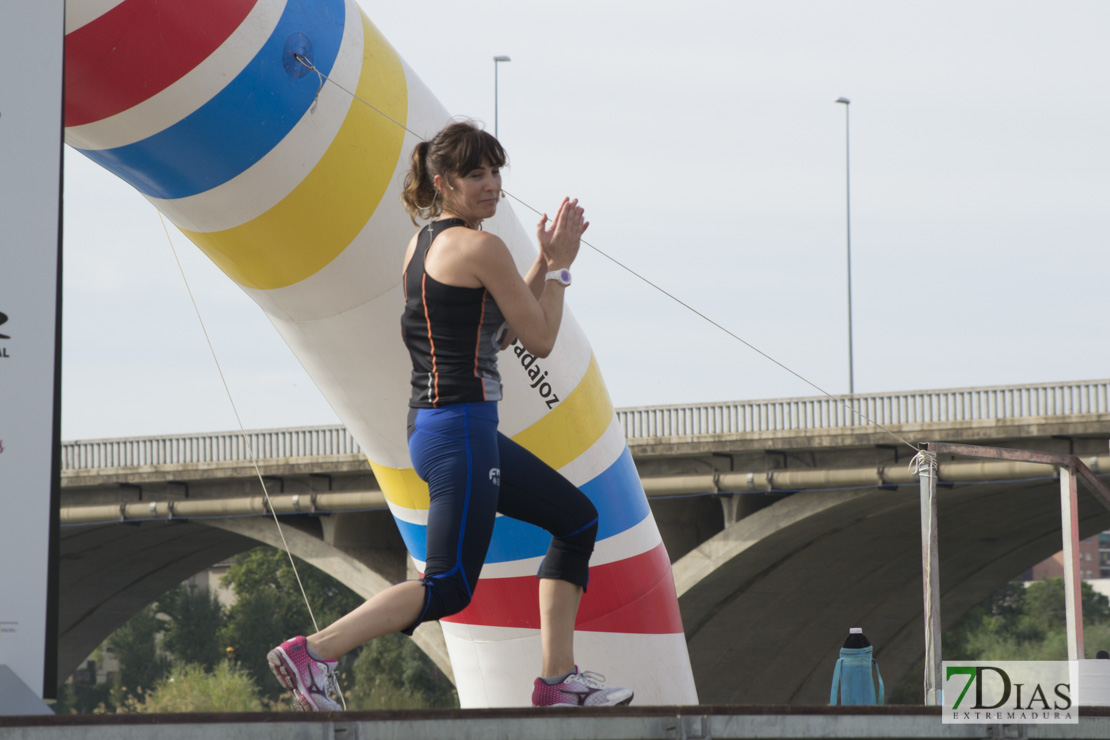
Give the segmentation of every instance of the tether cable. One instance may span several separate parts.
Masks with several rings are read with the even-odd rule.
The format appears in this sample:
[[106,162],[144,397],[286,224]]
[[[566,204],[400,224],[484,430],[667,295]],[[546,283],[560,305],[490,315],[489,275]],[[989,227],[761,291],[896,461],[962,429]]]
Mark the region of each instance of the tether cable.
[[[583,238],[581,243],[657,291],[737,341],[845,408],[847,411],[886,433],[915,451],[921,453],[921,448],[871,418],[864,412],[855,408],[840,397],[836,396],[749,342],[700,311]],[[294,54],[294,59],[324,80],[332,84],[386,119],[422,141],[426,139],[380,109],[320,71],[304,55]],[[502,190],[506,195],[537,215],[544,216],[543,212],[508,191]]]
[[[241,436],[252,466],[261,485],[266,507],[271,514],[294,575],[315,632],[319,632],[319,627],[297,567],[278,517],[269,495],[267,486],[259,468],[258,462],[238,409],[209,334],[162,213],[157,211],[165,234],[206,341],[240,431]],[[345,699],[336,679],[334,683],[337,692],[346,710]]]

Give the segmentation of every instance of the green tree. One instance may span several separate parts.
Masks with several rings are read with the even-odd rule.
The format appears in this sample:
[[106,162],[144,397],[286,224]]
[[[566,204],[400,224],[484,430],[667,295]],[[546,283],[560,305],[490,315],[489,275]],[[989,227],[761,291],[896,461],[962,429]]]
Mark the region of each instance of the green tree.
[[[273,679],[264,656],[274,646],[291,636],[312,632],[313,624],[286,553],[265,546],[240,555],[223,580],[236,593],[236,602],[225,610],[206,592],[180,585],[142,612],[109,638],[108,646],[121,660],[120,674],[110,696],[96,707],[83,706],[96,696],[79,697],[69,690],[61,703],[62,711],[166,712],[175,711],[256,711],[289,706],[285,690]],[[341,661],[340,678],[350,708],[409,708],[458,706],[457,695],[449,681],[410,639],[396,635],[376,640]],[[321,628],[360,605],[363,599],[331,577],[298,559],[296,568]],[[158,632],[164,631],[162,646],[173,658],[173,671],[167,675],[166,661],[158,656]],[[221,659],[228,647],[234,648],[235,660]]]
[[[943,660],[999,660],[1032,661],[1066,660],[1067,650],[1065,599],[1063,579],[1055,578],[1026,584],[1016,581],[1006,584],[968,612],[957,624],[942,635]],[[1084,657],[1093,658],[1099,649],[1110,649],[1110,602],[1087,583],[1081,582],[1081,594],[1084,628]],[[920,704],[924,662],[922,658],[908,673],[891,696],[891,703]]]
[[108,648],[118,657],[120,668],[116,683],[126,695],[135,695],[154,685],[155,681],[164,675],[165,667],[157,653],[157,635],[163,628],[153,605],[148,605],[112,634],[108,642]]
[[214,668],[225,656],[224,649],[217,638],[224,624],[224,611],[216,596],[203,589],[190,584],[181,584],[163,596],[157,603],[156,609],[170,618],[163,639],[163,646],[177,664],[195,664],[207,669]]
[[233,649],[236,661],[244,666],[266,697],[275,698],[282,696],[284,692],[271,675],[265,657],[268,651],[285,639],[290,629],[295,630],[289,636],[297,633],[298,628],[289,624],[281,615],[280,597],[271,591],[259,590],[240,597],[228,610],[227,619],[221,642]]
[[[287,638],[313,631],[313,625],[287,554],[274,548],[260,547],[239,556],[222,581],[231,587],[236,595],[236,603],[229,607],[222,641],[225,647],[233,647],[237,658],[248,671],[265,696],[276,699],[285,693],[270,674],[265,658],[266,652]],[[319,570],[298,559],[297,569],[319,626],[323,627],[362,603],[362,599],[343,584]]]
[[[1025,610],[1029,617],[1046,630],[1052,630],[1066,625],[1066,602],[1063,578],[1053,578],[1031,583],[1026,590]],[[1081,585],[1081,595],[1082,611],[1085,624],[1095,624],[1110,620],[1110,601],[1104,596],[1096,592],[1085,580]]]
[[347,707],[351,709],[449,708],[459,707],[457,692],[445,676],[412,640],[399,633],[379,638],[365,645],[352,666],[353,687],[346,692]]

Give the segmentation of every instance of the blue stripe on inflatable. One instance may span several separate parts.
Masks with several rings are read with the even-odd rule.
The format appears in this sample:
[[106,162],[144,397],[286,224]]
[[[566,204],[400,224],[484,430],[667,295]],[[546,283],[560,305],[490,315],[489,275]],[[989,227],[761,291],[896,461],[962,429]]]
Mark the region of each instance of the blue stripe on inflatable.
[[288,2],[274,31],[249,64],[219,93],[193,113],[163,131],[130,145],[104,150],[81,150],[86,156],[119,176],[145,195],[166,199],[187,197],[217,187],[249,169],[283,139],[313,104],[320,82],[316,75],[299,75],[282,64],[288,47],[307,56],[324,75],[329,74],[338,54],[345,22],[344,0],[320,0],[311,4],[294,0]]
[[[599,540],[624,532],[645,519],[651,513],[646,498],[642,493],[638,475],[627,445],[621,456],[605,471],[580,488],[591,499],[599,513]],[[536,526],[506,517],[498,517],[495,523],[493,537],[486,559],[487,563],[506,562],[542,556],[546,553],[551,537],[547,532]],[[398,519],[397,524],[409,553],[418,560],[426,561],[426,526],[405,522]]]

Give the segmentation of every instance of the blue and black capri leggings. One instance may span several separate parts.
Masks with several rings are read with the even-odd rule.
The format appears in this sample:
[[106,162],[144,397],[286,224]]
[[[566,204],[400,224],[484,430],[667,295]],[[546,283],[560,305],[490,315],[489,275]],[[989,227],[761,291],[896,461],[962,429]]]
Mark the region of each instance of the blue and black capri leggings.
[[538,577],[563,580],[587,588],[588,566],[598,528],[598,514],[590,500],[562,475],[498,431],[497,402],[451,404],[437,409],[412,409],[409,416],[409,451],[417,474],[428,484],[430,495],[427,532],[427,556],[424,613],[404,632],[410,634],[420,624],[459,612],[470,603],[492,536],[496,512],[539,526],[554,536],[539,570]]

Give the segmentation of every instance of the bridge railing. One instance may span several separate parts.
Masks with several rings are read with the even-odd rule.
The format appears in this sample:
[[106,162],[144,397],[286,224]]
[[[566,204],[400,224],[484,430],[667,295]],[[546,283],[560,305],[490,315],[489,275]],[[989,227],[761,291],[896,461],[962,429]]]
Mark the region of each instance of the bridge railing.
[[[616,413],[626,437],[631,440],[670,437],[735,434],[750,432],[818,430],[866,426],[870,422],[845,408],[844,403],[884,426],[949,422],[1102,414],[1110,413],[1110,380],[985,387],[897,393],[865,394],[838,398],[814,397],[706,404],[656,406],[618,409]],[[361,455],[361,448],[344,426],[315,427],[249,431],[244,435],[232,432],[64,442],[62,446],[62,470],[70,470],[244,461],[252,458],[247,445],[256,459]]]
[[868,426],[872,420],[882,426],[1097,414],[1110,413],[1110,380],[968,388],[896,393],[862,394],[834,398],[814,397],[708,404],[643,407],[618,410],[617,414],[627,439],[733,434],[756,432],[830,429]]
[[344,426],[322,426],[314,427],[249,431],[244,434],[235,432],[62,442],[62,470],[70,470],[227,462],[298,457],[320,457],[362,454],[361,448]]

